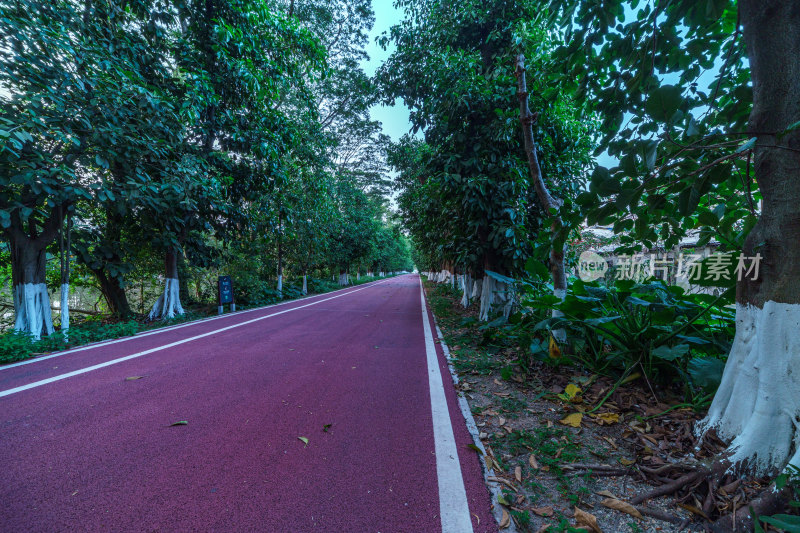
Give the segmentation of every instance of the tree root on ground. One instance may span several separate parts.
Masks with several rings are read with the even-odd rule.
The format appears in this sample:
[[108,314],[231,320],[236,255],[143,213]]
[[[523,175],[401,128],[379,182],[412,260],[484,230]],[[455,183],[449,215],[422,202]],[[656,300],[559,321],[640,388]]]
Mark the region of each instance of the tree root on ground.
[[710,531],[714,533],[738,533],[752,531],[754,526],[753,513],[758,516],[766,516],[778,513],[784,510],[787,505],[790,498],[790,490],[786,487],[779,491],[774,490],[774,485],[772,485],[764,490],[760,496],[748,504],[731,513],[720,518],[711,524]]

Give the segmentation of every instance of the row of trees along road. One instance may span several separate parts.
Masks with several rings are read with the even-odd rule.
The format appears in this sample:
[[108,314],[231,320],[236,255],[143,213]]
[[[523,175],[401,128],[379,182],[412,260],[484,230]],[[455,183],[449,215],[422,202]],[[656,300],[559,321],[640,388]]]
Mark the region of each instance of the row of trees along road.
[[[349,2],[245,0],[227,1],[141,0],[11,0],[2,2],[0,64],[0,227],[9,251],[16,329],[38,336],[54,331],[46,277],[48,257],[62,257],[62,296],[69,293],[70,268],[90,273],[112,312],[121,317],[132,315],[126,291],[131,273],[157,255],[163,265],[163,289],[149,316],[169,318],[183,312],[181,301],[191,267],[235,265],[240,275],[250,273],[282,284],[284,267],[303,277],[313,273],[398,270],[410,267],[407,245],[387,209],[387,184],[381,164],[387,140],[367,112],[376,99],[375,85],[359,67],[373,15],[368,1]],[[69,327],[66,312],[61,327]]]
[[[392,149],[391,161],[400,173],[399,204],[416,249],[418,266],[439,278],[483,279],[483,290],[464,289],[465,302],[481,293],[483,319],[495,300],[485,286],[527,272],[556,273],[564,238],[582,224],[612,225],[627,253],[657,245],[672,248],[690,231],[699,231],[701,246],[714,237],[734,256],[762,257],[758,279],[745,277],[735,284],[736,334],[720,387],[700,430],[712,429],[730,442],[728,460],[761,473],[800,463],[800,236],[800,9],[797,3],[778,0],[727,0],[652,2],[553,0],[488,0],[445,3],[428,0],[400,0],[407,16],[384,39],[398,46],[381,73],[386,99],[401,97],[410,108],[413,125],[425,138],[407,137]],[[538,176],[552,200],[533,194]],[[606,169],[593,161],[603,153],[616,162]],[[529,175],[525,157],[532,156]]]

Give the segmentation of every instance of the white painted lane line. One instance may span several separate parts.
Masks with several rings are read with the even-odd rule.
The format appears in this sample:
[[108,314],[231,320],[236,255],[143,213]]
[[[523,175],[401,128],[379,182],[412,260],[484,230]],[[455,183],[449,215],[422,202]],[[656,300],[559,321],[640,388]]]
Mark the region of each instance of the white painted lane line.
[[435,446],[435,450],[439,495],[441,524],[443,533],[469,533],[473,531],[471,518],[453,430],[431,328],[421,278],[420,279],[420,291],[427,361]]
[[89,372],[170,348],[219,333],[276,316],[345,296],[376,286],[390,280],[384,280],[358,289],[304,305],[270,314],[243,322],[208,332],[164,345],[80,369],[10,389],[0,391],[0,397],[8,396],[20,392],[41,386],[71,377]]
[[[0,371],[8,369],[35,363],[73,353],[90,350],[97,348],[138,339],[157,334],[173,331],[178,329],[216,320],[239,316],[256,311],[260,311],[271,308],[296,303],[304,299],[297,299],[241,311],[231,314],[217,316],[196,320],[181,324],[156,329],[140,333],[127,337],[94,343],[76,348],[58,352],[48,355],[42,356],[19,362],[6,365],[0,366]],[[311,299],[351,289],[353,287],[348,287],[322,294],[310,296],[305,298]],[[384,280],[374,281],[364,284],[364,288],[376,284],[384,282],[394,278],[389,278]]]

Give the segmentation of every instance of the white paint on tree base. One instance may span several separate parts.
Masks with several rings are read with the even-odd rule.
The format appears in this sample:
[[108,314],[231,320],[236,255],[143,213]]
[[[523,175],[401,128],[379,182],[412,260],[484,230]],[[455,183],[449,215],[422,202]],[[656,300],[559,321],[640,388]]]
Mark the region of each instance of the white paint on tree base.
[[[561,343],[566,342],[566,331],[562,328],[552,330],[551,334],[556,342]],[[554,296],[558,297],[562,301],[566,298],[566,289],[554,289],[553,292]],[[564,316],[563,312],[557,309],[552,309],[551,317],[555,318],[559,318]]]
[[481,288],[481,304],[479,314],[479,320],[488,321],[492,312],[502,305],[502,312],[504,317],[508,318],[514,305],[514,299],[509,286],[505,283],[488,276],[484,276]]
[[345,286],[349,284],[349,280],[347,272],[339,275],[338,284],[341,286]]
[[302,294],[305,295],[307,294],[307,276],[305,275],[303,275]]
[[60,330],[65,333],[69,328],[69,283],[65,283],[61,285],[60,302],[59,304],[60,308],[60,313],[61,321]]
[[714,428],[722,439],[731,440],[729,448],[731,462],[735,464],[746,463],[759,476],[791,464],[800,468],[800,430],[797,421],[800,414],[800,304],[790,304],[767,301],[761,309],[756,306],[736,304],[736,332],[732,348],[727,361],[720,386],[709,409],[707,417],[698,424],[698,433]]
[[34,339],[39,340],[43,330],[48,335],[53,333],[52,315],[48,291],[45,283],[17,284],[14,290],[14,306],[16,313],[14,330],[30,333]]
[[167,278],[165,281],[165,286],[164,290],[148,315],[151,320],[156,318],[167,319],[173,318],[177,315],[181,315],[185,312],[181,305],[179,293],[179,280],[175,278]]
[[461,281],[461,288],[463,292],[461,301],[461,305],[466,309],[470,304],[470,295],[472,288],[472,280],[470,275],[464,274]]
[[420,278],[420,291],[430,393],[439,496],[441,525],[443,533],[467,533],[473,531],[471,518],[453,430],[438,359],[430,325],[422,282]]
[[360,272],[357,272],[357,281],[361,280],[360,279]]
[[282,294],[282,286],[283,276],[281,275],[279,275],[277,279],[277,290],[279,294]]

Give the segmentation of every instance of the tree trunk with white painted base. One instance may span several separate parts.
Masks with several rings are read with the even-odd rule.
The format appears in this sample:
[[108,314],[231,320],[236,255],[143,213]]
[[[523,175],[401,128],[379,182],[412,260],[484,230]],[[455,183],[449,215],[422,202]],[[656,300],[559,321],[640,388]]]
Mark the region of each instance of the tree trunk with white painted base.
[[166,253],[165,262],[165,286],[163,292],[153,307],[149,314],[149,319],[170,319],[185,312],[181,305],[179,291],[179,285],[177,265],[177,256],[175,250],[171,250]]
[[470,274],[463,274],[461,280],[461,289],[463,292],[461,301],[461,305],[465,308],[469,307],[470,302],[470,298],[472,287],[472,280]]
[[800,467],[800,433],[797,420],[800,416],[800,207],[800,130],[778,135],[800,119],[800,9],[796,3],[779,0],[741,0],[738,4],[753,85],[753,107],[750,115],[748,136],[758,137],[754,149],[754,170],[763,202],[759,220],[745,240],[744,255],[750,257],[761,256],[758,280],[748,276],[737,284],[736,334],[719,389],[706,417],[698,426],[701,432],[714,428],[720,437],[731,441],[728,450],[730,460],[759,474],[776,471],[790,464]]
[[61,264],[61,286],[60,303],[59,303],[61,319],[60,328],[66,339],[69,326],[69,287],[71,248],[71,237],[72,217],[68,216],[66,222],[66,237],[65,239],[63,224],[59,233],[60,254]]
[[28,333],[38,340],[43,332],[49,335],[53,332],[52,315],[45,277],[46,247],[55,239],[63,221],[63,216],[68,206],[53,207],[48,217],[41,225],[37,225],[33,217],[23,222],[18,210],[12,210],[8,227],[0,228],[10,244],[13,296],[15,315],[15,330]]
[[305,295],[307,294],[307,276],[304,272],[303,276],[302,289],[302,294]]
[[340,271],[338,282],[339,286],[346,286],[349,284],[349,280],[348,276],[347,271]]
[[37,340],[41,338],[43,332],[48,335],[53,334],[52,315],[49,296],[45,281],[45,267],[46,253],[44,248],[37,250],[31,246],[19,248],[12,245],[12,275],[14,286],[15,330],[29,333]]

